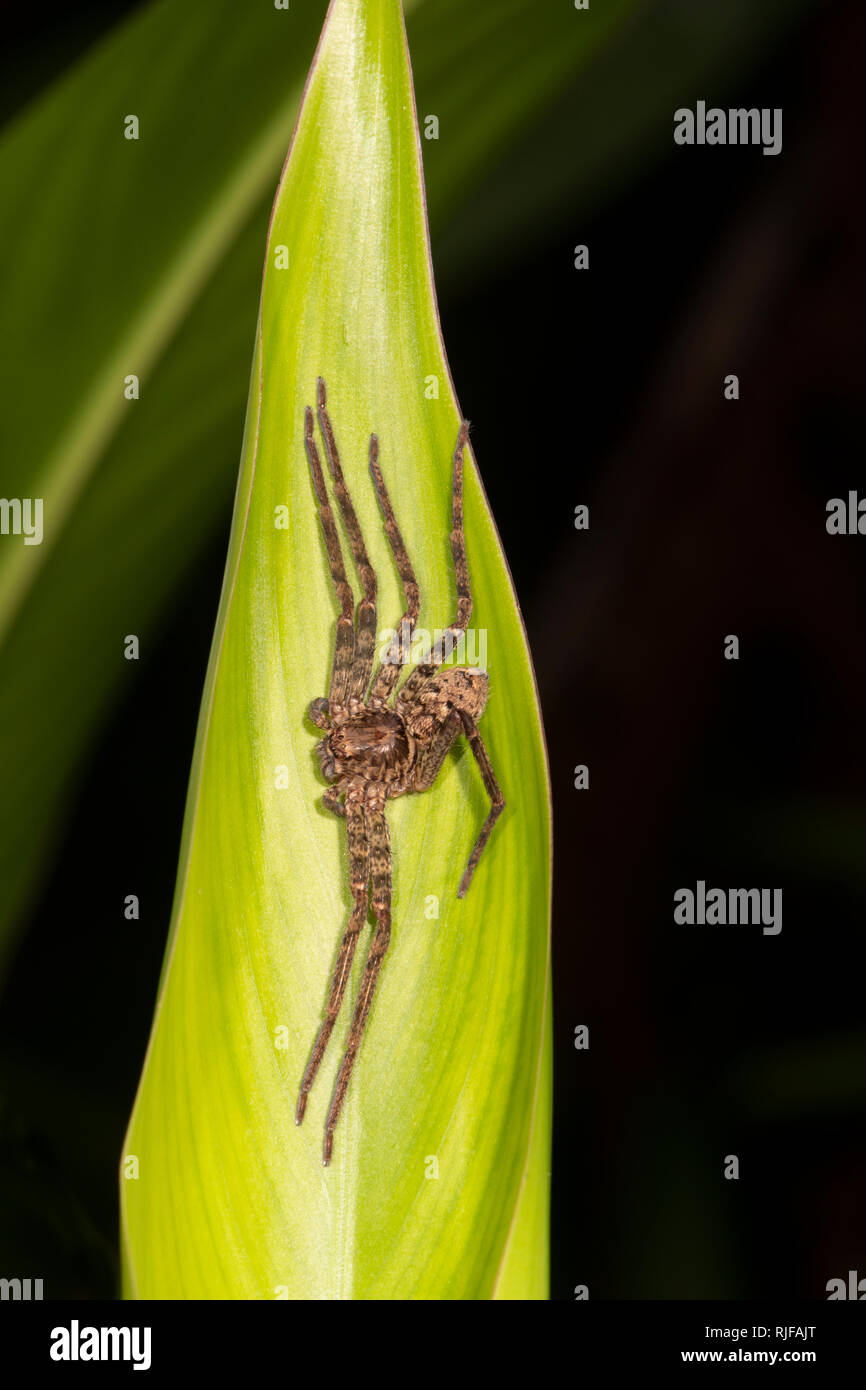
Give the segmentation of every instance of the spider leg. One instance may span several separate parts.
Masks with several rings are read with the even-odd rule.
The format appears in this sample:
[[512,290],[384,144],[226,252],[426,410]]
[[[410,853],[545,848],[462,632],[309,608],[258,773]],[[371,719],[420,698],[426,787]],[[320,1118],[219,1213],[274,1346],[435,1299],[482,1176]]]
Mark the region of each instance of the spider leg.
[[457,893],[458,898],[463,898],[468,889],[481,854],[486,845],[496,821],[504,808],[505,803],[480,733],[473,719],[464,711],[453,709],[445,720],[436,730],[430,743],[419,755],[412,787],[415,792],[427,791],[433,786],[446,756],[455,741],[461,734],[465,734],[480,769],[484,785],[491,802],[491,807],[469,859]]
[[345,804],[339,800],[340,792],[340,788],[336,786],[328,786],[322,794],[322,803],[327,809],[339,817],[346,818],[347,814],[347,810]]
[[455,643],[467,628],[472,611],[472,599],[465,543],[463,505],[463,467],[465,446],[468,438],[469,423],[465,420],[461,423],[453,458],[452,499],[452,527],[450,539],[456,581],[458,604],[457,616],[451,626],[443,632],[441,645],[433,646],[430,661],[416,666],[403,686],[398,699],[411,702],[433,671],[451,655]]
[[461,711],[460,716],[465,734],[480,769],[484,785],[491,802],[491,808],[479,834],[469,859],[457,893],[458,898],[463,898],[468,889],[481,854],[489,838],[494,825],[505,805],[503,796],[494,774],[490,759],[479,731],[473,719],[465,711]]
[[308,717],[313,724],[320,728],[325,729],[330,727],[328,703],[327,699],[319,697],[310,702],[308,709]]
[[442,724],[438,725],[429,744],[419,752],[411,789],[416,792],[425,792],[433,786],[446,756],[456,740],[465,730],[458,710],[452,710]]
[[420,591],[393,509],[378,460],[378,438],[374,433],[370,439],[369,465],[383,518],[384,527],[403,586],[406,610],[401,620],[400,629],[376,673],[370,695],[371,702],[379,701],[387,702],[394,690],[402,667],[408,658],[406,649],[417,619],[420,607]]
[[334,1131],[344,1102],[349,1082],[365,1028],[383,959],[390,941],[391,923],[391,857],[388,831],[383,804],[376,802],[365,806],[370,862],[371,906],[376,918],[376,926],[368,955],[346,1047],[326,1121],[323,1154],[323,1163],[328,1166],[332,1155]]
[[334,485],[334,489],[348,535],[353,556],[363,590],[363,597],[358,606],[356,639],[354,659],[348,684],[348,698],[362,699],[372,673],[377,620],[376,613],[377,579],[369,559],[359,522],[344,479],[332,425],[326,407],[326,389],[323,379],[319,378],[317,384],[318,417]]
[[468,420],[461,423],[454,454],[452,488],[452,528],[450,539],[455,572],[458,600],[458,615],[451,630],[456,632],[465,631],[472,612],[472,600],[465,544],[463,506],[463,467],[465,446],[468,438]]
[[354,599],[346,578],[339,539],[325,484],[318,451],[313,436],[314,424],[312,410],[307,406],[305,414],[305,444],[314,484],[333,583],[341,611],[337,621],[334,659],[328,704],[331,715],[335,714],[345,704],[349,674],[352,667],[355,644],[354,625]]
[[[322,1061],[339,1012],[352,965],[359,935],[366,920],[368,908],[369,855],[363,805],[355,801],[347,802],[345,810],[349,850],[351,887],[354,903],[342,941],[332,982],[326,1015],[317,1035],[308,1064],[301,1082],[296,1109],[296,1125],[303,1121],[309,1094]],[[327,791],[323,799],[327,802]]]

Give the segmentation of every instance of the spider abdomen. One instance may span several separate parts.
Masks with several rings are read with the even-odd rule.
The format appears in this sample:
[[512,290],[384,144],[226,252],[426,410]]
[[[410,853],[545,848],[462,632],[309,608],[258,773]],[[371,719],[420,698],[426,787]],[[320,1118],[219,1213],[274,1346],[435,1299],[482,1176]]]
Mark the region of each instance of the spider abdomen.
[[346,717],[336,724],[326,742],[333,756],[338,774],[351,773],[372,781],[390,781],[401,778],[412,760],[412,744],[402,719],[390,710],[365,710]]

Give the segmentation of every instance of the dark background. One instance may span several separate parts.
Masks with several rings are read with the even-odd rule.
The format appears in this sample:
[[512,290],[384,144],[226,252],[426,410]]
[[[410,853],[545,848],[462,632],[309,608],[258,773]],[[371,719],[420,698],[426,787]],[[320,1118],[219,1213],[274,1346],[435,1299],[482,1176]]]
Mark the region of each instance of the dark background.
[[[567,205],[521,257],[439,291],[451,368],[525,616],[544,711],[554,803],[555,1115],[553,1173],[553,1298],[587,1283],[592,1298],[824,1298],[827,1279],[866,1272],[866,1026],[863,999],[866,785],[864,726],[866,539],[826,535],[826,500],[863,488],[864,127],[861,64],[866,32],[861,6],[840,0],[811,11],[720,104],[784,108],[784,153],[773,159],[752,148],[670,149],[597,212]],[[117,1289],[117,1160],[146,1045],[171,904],[189,764],[229,532],[230,494],[223,531],[104,731],[58,857],[14,962],[0,1014],[3,1269],[44,1276],[48,1297],[112,1297]],[[0,116],[5,117],[132,7],[114,3],[64,10],[46,37],[44,10],[8,12]],[[783,888],[783,931],[675,926],[673,892],[703,877],[709,886]],[[147,909],[134,938],[118,930],[116,903],[133,890]],[[589,244],[590,271],[573,270],[573,246]],[[738,373],[742,399],[724,401],[723,378]],[[573,530],[576,504],[590,505],[590,532]],[[740,636],[740,661],[722,659],[726,634]],[[575,764],[589,764],[590,790],[573,790]],[[725,1155],[740,1156],[740,1181],[723,1180]],[[590,1051],[573,1049],[577,1025],[590,1026]]]

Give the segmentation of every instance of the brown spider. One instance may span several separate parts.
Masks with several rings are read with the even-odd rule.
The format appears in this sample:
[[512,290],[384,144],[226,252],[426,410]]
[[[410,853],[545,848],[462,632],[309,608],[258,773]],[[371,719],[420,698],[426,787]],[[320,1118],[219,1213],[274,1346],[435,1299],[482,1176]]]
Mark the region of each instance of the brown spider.
[[424,664],[416,665],[390,707],[420,606],[419,590],[380,470],[376,434],[370,435],[369,464],[387,535],[402,582],[407,610],[389,649],[373,675],[377,582],[344,479],[328,412],[324,381],[317,379],[318,420],[338,502],[363,590],[355,626],[353,593],[346,578],[339,538],[314,437],[313,411],[305,411],[305,440],[333,582],[340,607],[329,696],[312,700],[308,716],[317,727],[330,731],[316,746],[323,774],[331,784],[321,798],[328,810],[346,819],[353,908],[341,943],[326,1013],[300,1086],[295,1123],[302,1123],[308,1097],[339,1013],[361,930],[371,906],[376,922],[344,1056],[326,1120],[322,1162],[330,1163],[334,1133],[362,1038],[391,928],[391,859],[385,800],[430,789],[455,739],[466,734],[492,805],[467,863],[457,896],[463,897],[504,802],[477,725],[489,695],[486,671],[473,668],[438,669],[469,622],[472,606],[463,527],[463,458],[469,423],[462,421],[453,458],[453,522],[450,536],[458,596],[458,616]]

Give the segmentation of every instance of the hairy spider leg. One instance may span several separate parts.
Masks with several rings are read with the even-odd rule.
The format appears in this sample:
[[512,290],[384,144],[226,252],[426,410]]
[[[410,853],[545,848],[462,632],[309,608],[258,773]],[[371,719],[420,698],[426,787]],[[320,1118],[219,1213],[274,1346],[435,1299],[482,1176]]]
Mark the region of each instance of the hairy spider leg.
[[[376,918],[376,927],[370,946],[346,1047],[326,1121],[322,1163],[329,1165],[332,1154],[334,1131],[344,1102],[349,1082],[363,1035],[383,959],[389,945],[391,929],[391,858],[388,828],[382,804],[365,805],[370,861],[371,906]],[[384,801],[384,788],[380,787],[382,797]]]
[[339,799],[343,790],[340,785],[330,785],[322,793],[322,802],[325,807],[338,817],[345,818],[347,814],[346,805]]
[[[461,733],[465,733],[480,770],[492,806],[475,843],[459,886],[457,896],[463,899],[469,887],[482,852],[486,845],[496,821],[504,808],[504,800],[481,735],[475,722],[466,711],[455,709],[434,736],[429,746],[420,754],[414,785],[415,791],[422,792],[431,788],[450,748]],[[463,501],[463,465],[469,425],[464,419],[460,428],[453,459],[451,549],[454,563],[458,603],[457,619],[443,636],[455,639],[467,628],[472,611],[472,598],[465,544]],[[408,706],[416,699],[435,670],[450,654],[454,646],[445,642],[431,654],[431,661],[415,668],[398,696],[398,704],[404,701]]]
[[304,1117],[308,1096],[322,1061],[335,1023],[340,1011],[347,982],[349,978],[359,936],[366,920],[368,908],[369,858],[363,803],[348,800],[345,808],[350,866],[350,880],[354,903],[339,951],[325,1018],[319,1030],[301,1083],[296,1110],[296,1124],[300,1124]]
[[408,661],[408,643],[417,620],[420,608],[420,590],[393,509],[378,460],[378,437],[372,433],[369,448],[369,466],[383,518],[384,527],[403,586],[406,610],[401,619],[400,627],[376,673],[370,693],[370,704],[387,703],[394,691],[403,665]]
[[491,808],[479,834],[469,859],[457,893],[457,898],[463,898],[468,889],[482,852],[486,845],[496,821],[504,808],[504,798],[495,776],[488,754],[478,727],[467,711],[459,711],[464,731],[480,770],[486,791],[491,802]]
[[419,753],[413,790],[420,793],[432,789],[447,754],[458,737],[465,734],[478,764],[491,805],[491,809],[476,840],[458,889],[457,898],[463,898],[467,892],[482,852],[486,845],[496,821],[504,808],[504,798],[498,784],[478,727],[467,711],[453,709],[445,721],[437,728],[429,745]]
[[[328,701],[328,709],[335,713],[345,705],[349,675],[353,661],[355,644],[354,625],[354,598],[346,578],[339,539],[325,484],[319,456],[313,435],[314,422],[312,410],[307,406],[305,413],[305,444],[314,484],[332,579],[341,611],[337,620],[334,657]],[[316,700],[311,707],[311,719],[321,727],[321,700]]]
[[472,599],[465,543],[463,509],[463,474],[464,452],[469,430],[469,421],[462,420],[453,457],[452,493],[452,527],[450,539],[458,599],[456,619],[443,634],[443,643],[432,651],[430,661],[416,666],[398,695],[398,701],[411,702],[423,686],[428,676],[450,656],[455,642],[466,629],[472,612]]
[[334,489],[346,529],[363,592],[357,613],[354,661],[348,683],[348,699],[362,699],[372,675],[377,617],[376,613],[377,579],[366,549],[360,525],[345,482],[332,426],[326,407],[326,388],[322,377],[317,379],[317,395],[318,417],[334,485]]
[[420,793],[431,789],[435,782],[445,758],[456,740],[463,732],[463,722],[457,709],[452,709],[443,723],[437,726],[429,744],[418,752],[412,790]]
[[465,419],[461,424],[454,453],[452,485],[452,529],[450,537],[458,598],[458,616],[451,629],[458,634],[466,629],[472,612],[472,602],[465,544],[463,506],[463,477],[464,451],[468,436],[469,424]]

